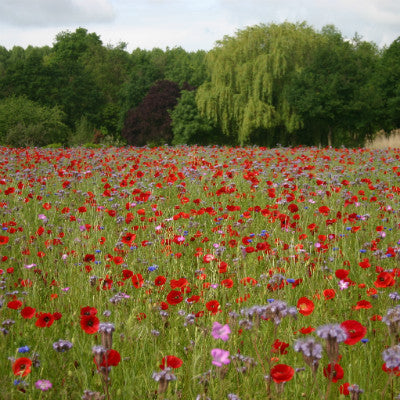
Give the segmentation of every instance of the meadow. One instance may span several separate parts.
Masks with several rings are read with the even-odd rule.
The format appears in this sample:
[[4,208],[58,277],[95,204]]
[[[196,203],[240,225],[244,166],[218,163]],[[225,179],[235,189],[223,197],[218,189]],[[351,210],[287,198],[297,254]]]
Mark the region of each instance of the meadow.
[[52,149],[30,148],[24,149],[0,148],[0,355],[0,399],[185,399],[393,399],[400,398],[400,264],[400,149],[290,148],[166,146],[153,148]]

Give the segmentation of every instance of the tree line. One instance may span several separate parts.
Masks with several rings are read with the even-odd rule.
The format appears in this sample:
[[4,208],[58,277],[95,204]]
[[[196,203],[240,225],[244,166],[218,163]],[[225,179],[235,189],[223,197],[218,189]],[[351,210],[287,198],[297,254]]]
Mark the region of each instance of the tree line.
[[0,144],[14,146],[81,145],[89,143],[144,145],[208,144],[282,146],[303,145],[361,146],[378,131],[389,132],[400,127],[400,37],[383,49],[357,36],[348,41],[335,26],[326,26],[319,31],[305,23],[285,23],[279,24],[260,24],[238,31],[232,36],[226,36],[209,51],[188,52],[179,47],[175,48],[126,51],[126,44],[104,45],[98,35],[83,28],[58,33],[52,46],[0,48]]

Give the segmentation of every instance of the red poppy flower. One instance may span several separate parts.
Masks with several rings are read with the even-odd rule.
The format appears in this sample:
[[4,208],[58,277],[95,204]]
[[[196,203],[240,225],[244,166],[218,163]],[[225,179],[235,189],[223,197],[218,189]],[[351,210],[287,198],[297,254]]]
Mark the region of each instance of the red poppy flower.
[[100,322],[98,318],[96,316],[92,315],[85,315],[81,317],[80,324],[82,329],[88,334],[93,334],[97,332],[99,328],[99,324]]
[[314,302],[306,297],[302,297],[298,300],[297,305],[297,306],[299,313],[306,316],[311,314],[313,312],[315,305],[314,307]]
[[130,246],[131,246],[133,242],[136,238],[136,234],[131,233],[127,233],[126,235],[121,238],[122,243],[124,243]]
[[18,310],[22,305],[22,301],[18,300],[13,300],[9,302],[8,301],[7,307],[14,310]]
[[359,322],[355,320],[348,320],[341,323],[341,327],[345,329],[347,333],[348,337],[344,343],[349,345],[353,345],[361,340],[365,335],[368,329]]
[[330,212],[330,208],[326,206],[320,206],[318,210],[322,215],[327,216],[328,216]]
[[170,307],[169,306],[167,303],[163,302],[162,303],[161,301],[160,306],[162,310],[166,310]]
[[117,265],[122,265],[120,264],[124,263],[124,259],[123,258],[119,256],[115,256],[114,258],[113,256],[113,262]]
[[157,286],[161,286],[165,284],[167,280],[166,277],[162,276],[159,276],[155,278],[154,284]]
[[372,308],[372,304],[368,301],[366,300],[362,300],[357,302],[356,306],[352,307],[356,310],[361,309],[367,309]]
[[341,385],[340,384],[339,390],[340,394],[342,394],[346,396],[350,394],[349,389],[348,391],[348,387],[351,385],[347,382],[345,383]]
[[309,334],[315,331],[315,328],[314,328],[310,326],[308,327],[304,327],[299,330],[300,333],[305,334]]
[[163,358],[160,365],[159,364],[160,369],[164,370],[165,366],[165,363],[168,368],[172,368],[176,369],[181,367],[183,363],[183,361],[179,358],[173,355],[169,355],[165,357],[163,357]]
[[204,254],[203,261],[205,263],[209,263],[214,260],[215,260],[215,256],[214,256],[211,254],[206,254],[205,256]]
[[98,365],[96,361],[94,356],[94,362],[99,370],[100,367],[105,367],[116,366],[120,363],[121,359],[119,352],[113,349],[109,349],[103,356],[102,358],[102,362]]
[[293,368],[285,364],[277,364],[271,369],[270,374],[275,383],[282,383],[290,381],[293,377],[294,373],[295,372]]
[[308,230],[309,228],[310,232],[314,232],[314,231],[318,230],[318,226],[314,223],[313,223],[309,225],[308,226]]
[[195,295],[191,296],[192,297],[186,299],[186,302],[190,304],[192,304],[196,303],[200,300],[200,296],[196,295]]
[[9,241],[9,237],[5,236],[1,236],[0,234],[0,245],[3,245],[8,243]]
[[221,311],[219,308],[220,305],[218,301],[216,300],[212,300],[206,303],[206,307],[213,315]]
[[285,349],[289,346],[289,343],[282,342],[277,339],[276,339],[272,346],[272,352],[275,353],[283,354],[287,354],[289,352]]
[[37,321],[36,319],[35,325],[38,327],[44,328],[45,327],[49,327],[53,324],[54,320],[54,318],[53,314],[49,313],[39,313],[38,316]]
[[132,282],[135,288],[139,288],[143,286],[144,282],[144,280],[141,274],[136,274],[132,276]]
[[382,366],[382,370],[387,373],[390,374],[395,374],[396,376],[400,376],[400,371],[399,367],[392,368],[388,368],[386,365],[386,363],[385,362]]
[[133,272],[130,270],[124,269],[122,272],[123,280],[126,280],[132,277],[133,276]]
[[35,308],[30,307],[26,307],[21,310],[21,316],[25,319],[31,319],[35,314]]
[[177,288],[181,288],[189,284],[188,280],[185,278],[181,278],[177,280],[171,279],[170,284],[171,288],[173,289]]
[[227,271],[228,265],[227,263],[223,261],[218,264],[219,272],[220,273],[226,273]]
[[95,256],[92,254],[86,254],[83,259],[84,262],[91,262],[95,261]]
[[343,280],[347,278],[350,272],[350,270],[343,269],[339,269],[335,271],[335,276],[339,279]]
[[97,313],[98,312],[96,308],[88,306],[84,307],[82,307],[80,313],[81,316],[95,316]]
[[361,262],[358,263],[361,268],[365,269],[371,267],[371,265],[368,258],[364,258]]
[[27,375],[31,372],[31,368],[32,362],[29,358],[23,357],[16,359],[12,366],[13,374],[19,376],[23,377]]
[[183,301],[183,299],[182,295],[180,291],[172,290],[167,296],[167,302],[171,305],[176,305]]
[[62,314],[60,312],[57,312],[53,313],[53,316],[54,320],[58,320],[62,318]]
[[338,364],[334,364],[334,366],[331,365],[333,364],[328,364],[328,366],[323,369],[324,376],[331,380],[331,381],[335,383],[339,380],[343,379],[344,373],[343,368]]
[[392,286],[396,283],[395,282],[393,275],[391,273],[383,271],[378,275],[376,280],[374,283],[374,285],[378,288],[383,288]]
[[221,286],[223,286],[227,288],[232,288],[234,284],[233,280],[229,278],[225,279],[221,281]]
[[325,289],[323,292],[323,294],[325,298],[325,300],[329,300],[334,298],[336,295],[336,293],[334,289]]
[[240,283],[244,285],[245,286],[247,286],[247,284],[252,284],[250,285],[254,286],[258,283],[257,280],[251,277],[245,277],[240,280]]

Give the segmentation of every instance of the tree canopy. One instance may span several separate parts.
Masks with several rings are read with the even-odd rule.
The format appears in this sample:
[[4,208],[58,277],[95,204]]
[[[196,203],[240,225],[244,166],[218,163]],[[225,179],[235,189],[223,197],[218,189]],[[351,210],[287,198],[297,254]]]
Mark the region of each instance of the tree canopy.
[[[130,52],[126,51],[126,44],[104,45],[99,35],[84,28],[59,33],[51,46],[6,49],[0,46],[0,103],[33,110],[33,115],[44,115],[53,109],[54,121],[61,124],[59,132],[43,135],[55,142],[75,145],[96,139],[119,144],[124,137],[131,144],[144,145],[150,142],[249,145],[275,146],[279,143],[286,146],[303,144],[308,145],[360,146],[379,130],[390,131],[400,127],[400,37],[383,50],[355,35],[353,39],[344,38],[338,29],[330,24],[318,31],[306,23],[261,24],[248,27],[218,41],[212,50],[189,52],[180,47],[147,50],[138,48]],[[28,143],[28,135],[36,138],[32,143],[42,143],[37,132],[41,124],[25,119],[23,125],[11,130],[10,139],[21,133],[21,143]],[[2,130],[1,141],[7,136]]]

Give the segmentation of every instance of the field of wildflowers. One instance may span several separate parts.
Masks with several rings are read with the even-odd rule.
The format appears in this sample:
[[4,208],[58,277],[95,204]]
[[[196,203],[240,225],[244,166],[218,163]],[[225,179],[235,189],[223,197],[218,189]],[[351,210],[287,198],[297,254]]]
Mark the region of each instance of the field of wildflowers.
[[184,147],[81,149],[22,149],[0,148],[0,204],[1,220],[0,245],[0,399],[243,399],[400,399],[400,289],[400,151],[359,149]]

